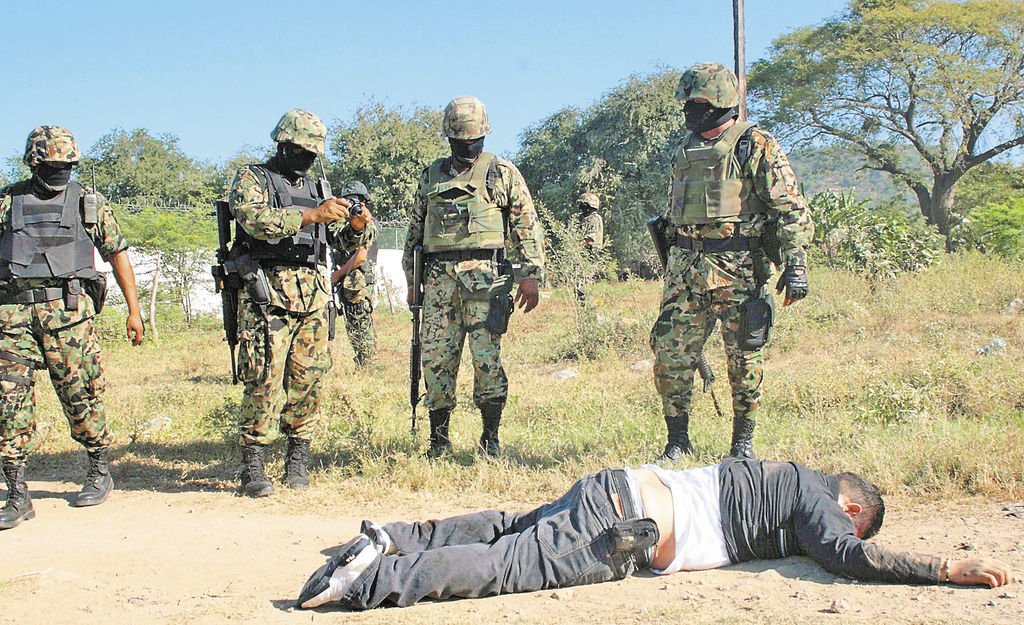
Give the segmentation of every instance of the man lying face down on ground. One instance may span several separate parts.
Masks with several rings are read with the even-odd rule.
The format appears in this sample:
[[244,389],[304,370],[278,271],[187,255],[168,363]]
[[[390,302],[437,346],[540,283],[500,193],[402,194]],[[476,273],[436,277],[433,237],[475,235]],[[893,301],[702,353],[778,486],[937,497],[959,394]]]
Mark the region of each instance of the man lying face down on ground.
[[487,511],[420,523],[362,524],[362,531],[308,579],[297,601],[305,609],[335,602],[348,609],[368,609],[383,604],[406,607],[424,598],[478,597],[610,581],[647,568],[658,574],[714,568],[750,560],[806,555],[833,574],[862,580],[914,584],[954,583],[999,586],[1012,581],[1012,570],[1002,562],[979,558],[953,562],[935,556],[895,551],[865,540],[878,532],[884,517],[884,504],[877,488],[856,474],[825,475],[793,462],[765,462],[727,458],[721,464],[677,472],[650,465],[637,469],[605,469],[580,479],[562,498],[527,513]]

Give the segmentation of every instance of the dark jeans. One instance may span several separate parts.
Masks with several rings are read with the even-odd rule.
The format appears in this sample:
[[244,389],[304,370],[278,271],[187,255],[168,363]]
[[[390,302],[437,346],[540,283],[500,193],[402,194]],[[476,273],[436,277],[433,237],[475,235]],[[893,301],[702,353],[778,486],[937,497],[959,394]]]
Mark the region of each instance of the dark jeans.
[[605,469],[581,479],[561,498],[527,513],[486,511],[440,520],[417,523],[392,523],[384,526],[401,555],[383,556],[366,571],[340,603],[352,609],[368,609],[384,603],[401,607],[410,605],[424,598],[477,597],[601,582],[625,577],[636,570],[635,558],[630,552],[615,552],[607,530],[621,520],[612,501],[612,469]]

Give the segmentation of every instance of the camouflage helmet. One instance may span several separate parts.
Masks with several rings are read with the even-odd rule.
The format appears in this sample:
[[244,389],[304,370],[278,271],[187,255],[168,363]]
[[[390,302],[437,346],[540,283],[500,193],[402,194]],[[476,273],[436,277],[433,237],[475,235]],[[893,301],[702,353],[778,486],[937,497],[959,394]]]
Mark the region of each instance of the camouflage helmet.
[[459,96],[454,99],[445,107],[443,121],[443,132],[446,137],[461,140],[475,139],[490,133],[491,129],[485,106],[479,99],[471,96]]
[[702,98],[708,101],[713,107],[726,109],[738,106],[739,102],[739,91],[738,80],[733,71],[723,65],[715,63],[701,63],[695,65],[684,72],[680,79],[676,94],[676,99],[691,100]]
[[352,195],[360,196],[365,200],[369,199],[369,192],[366,186],[361,181],[351,181],[346,183],[345,183],[340,192],[341,197]]
[[306,110],[298,109],[293,109],[284,114],[271,133],[272,140],[279,143],[286,142],[291,143],[322,156],[325,148],[326,128],[320,118]]
[[593,193],[587,192],[579,196],[577,205],[586,206],[595,210],[600,209],[600,201],[597,195]]
[[52,125],[36,127],[27,138],[23,161],[32,169],[42,162],[46,161],[53,162],[78,163],[82,157],[73,135],[63,127]]

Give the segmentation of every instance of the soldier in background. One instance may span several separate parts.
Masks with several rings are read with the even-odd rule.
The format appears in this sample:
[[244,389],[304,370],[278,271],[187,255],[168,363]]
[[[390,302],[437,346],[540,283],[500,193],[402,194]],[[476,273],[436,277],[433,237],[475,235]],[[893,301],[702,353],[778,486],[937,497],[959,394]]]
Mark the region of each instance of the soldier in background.
[[[334,251],[334,262],[336,270],[332,276],[332,281],[339,296],[339,301],[344,317],[346,332],[353,349],[355,365],[362,367],[376,355],[377,349],[372,315],[374,307],[373,296],[373,287],[375,280],[376,263],[379,244],[377,237],[370,248],[359,247],[351,252]],[[342,187],[341,196],[355,205],[369,206],[369,193],[367,187],[360,181],[350,181]],[[370,225],[379,232],[379,227],[374,220]]]
[[[484,136],[491,131],[485,107],[476,97],[460,96],[451,101],[444,110],[443,129],[451,147],[451,156],[435,160],[421,173],[402,260],[407,279],[412,286],[414,248],[421,245],[425,253],[422,353],[427,404],[431,429],[428,457],[436,457],[450,450],[449,421],[455,402],[456,377],[467,335],[474,368],[474,402],[482,414],[483,429],[478,445],[491,457],[500,453],[498,430],[508,391],[508,382],[500,360],[501,336],[505,331],[514,304],[510,294],[514,280],[519,282],[515,300],[526,313],[538,305],[538,282],[543,270],[542,233],[530,193],[520,172],[513,163],[483,151]],[[505,251],[507,243],[519,251],[524,261],[514,277]],[[409,301],[414,301],[410,286]]]
[[583,245],[588,249],[598,253],[604,247],[603,220],[599,212],[600,200],[596,194],[587,192],[582,194],[578,200],[578,206],[580,217],[583,240]]
[[271,423],[277,419],[281,433],[289,437],[284,479],[292,489],[308,488],[308,451],[318,407],[321,381],[331,364],[328,342],[331,292],[327,274],[328,246],[346,251],[371,245],[377,230],[365,227],[372,218],[367,208],[358,216],[350,216],[348,200],[323,196],[307,175],[316,158],[323,155],[327,130],[320,119],[308,111],[297,109],[285,113],[270,135],[277,144],[277,152],[266,164],[242,166],[235,176],[229,196],[230,208],[237,224],[232,254],[254,260],[252,275],[243,276],[247,286],[239,290],[238,317],[240,361],[238,374],[245,387],[240,410],[241,443],[244,465],[241,474],[241,493],[254,497],[267,496],[275,490],[264,472],[265,448],[272,442]]
[[684,109],[688,131],[672,161],[670,206],[667,212],[669,252],[660,314],[651,331],[655,384],[661,396],[669,439],[660,460],[674,460],[693,451],[687,431],[695,365],[717,320],[721,320],[733,398],[734,420],[730,455],[753,459],[753,432],[760,409],[764,351],[773,319],[773,301],[765,286],[771,271],[771,262],[785,267],[775,289],[785,289],[785,306],[804,298],[808,291],[805,250],[814,234],[811,216],[789,162],[779,143],[767,132],[753,124],[737,120],[739,99],[738,82],[732,71],[720,64],[697,64],[682,74],[676,97],[686,101]]
[[0,391],[0,458],[8,490],[6,504],[0,512],[0,529],[7,529],[35,516],[25,481],[25,460],[35,447],[32,438],[36,431],[33,371],[46,369],[71,427],[72,437],[87,449],[88,467],[86,482],[74,501],[75,506],[93,506],[105,501],[114,486],[110,473],[108,450],[112,441],[101,396],[105,389],[94,317],[101,310],[106,292],[106,278],[94,268],[94,248],[111,267],[128,306],[127,336],[134,346],[142,343],[144,332],[133,271],[127,252],[128,244],[105,197],[71,179],[72,168],[80,161],[80,151],[70,131],[58,126],[41,126],[30,132],[23,159],[32,172],[32,177],[0,189]]

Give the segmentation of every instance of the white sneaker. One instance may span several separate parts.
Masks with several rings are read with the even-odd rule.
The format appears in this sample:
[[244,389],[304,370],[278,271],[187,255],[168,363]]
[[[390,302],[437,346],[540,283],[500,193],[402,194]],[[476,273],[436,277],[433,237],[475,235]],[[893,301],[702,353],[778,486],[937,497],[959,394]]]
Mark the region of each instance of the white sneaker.
[[368,536],[378,552],[383,555],[393,555],[398,553],[398,550],[390,536],[383,527],[374,522],[363,521],[363,533]]
[[360,534],[344,545],[336,556],[332,557],[328,562],[317,570],[307,581],[300,592],[297,602],[301,608],[314,608],[327,603],[340,600],[364,571],[380,557],[370,538],[364,534]]

